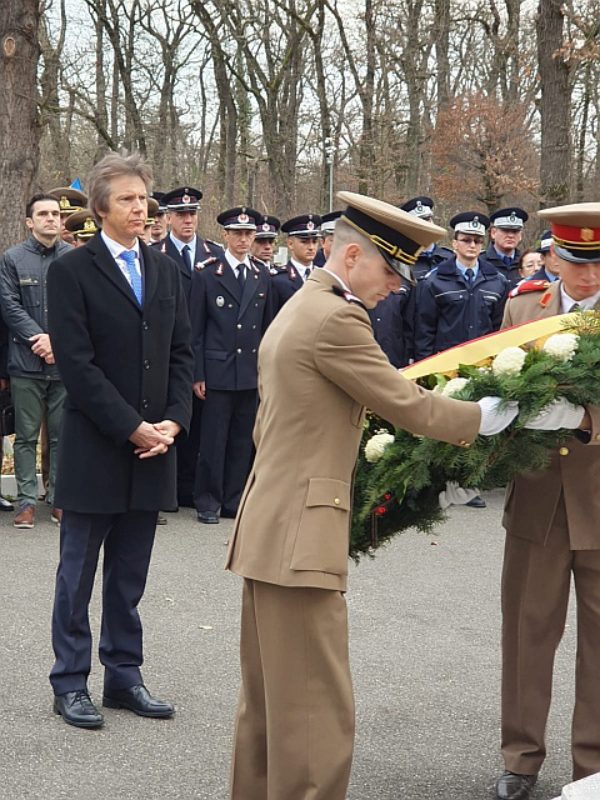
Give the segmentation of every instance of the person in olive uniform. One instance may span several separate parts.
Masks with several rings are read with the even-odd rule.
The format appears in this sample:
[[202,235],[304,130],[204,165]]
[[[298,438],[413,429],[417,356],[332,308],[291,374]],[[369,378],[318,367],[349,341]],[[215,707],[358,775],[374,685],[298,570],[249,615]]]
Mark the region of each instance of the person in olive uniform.
[[[503,522],[506,534],[502,581],[502,733],[501,750],[506,769],[496,784],[497,800],[528,800],[546,756],[545,730],[551,701],[554,657],[565,628],[571,581],[577,597],[577,639],[575,697],[572,725],[571,751],[574,781],[600,772],[600,693],[597,686],[600,669],[600,510],[597,500],[600,470],[600,407],[573,406],[560,399],[524,426],[539,430],[577,429],[571,439],[553,452],[547,469],[519,474],[507,489]],[[507,327],[576,310],[600,309],[600,203],[583,203],[541,210],[538,216],[550,222],[552,239],[551,251],[559,266],[560,280],[552,282],[525,281],[512,292],[506,306],[503,327]]]
[[415,262],[417,249],[444,235],[443,229],[421,221],[388,204],[345,191],[338,196],[348,205],[337,223],[332,254],[325,267],[314,270],[303,289],[295,293],[273,321],[262,342],[259,359],[260,404],[255,429],[256,456],[229,544],[226,567],[244,578],[241,632],[242,687],[239,699],[231,780],[231,800],[346,800],[354,737],[354,707],[349,663],[346,600],[352,479],[367,407],[398,427],[465,446],[479,433],[492,434],[508,425],[518,410],[498,412],[498,399],[487,398],[479,405],[447,399],[419,387],[393,368],[374,339],[367,309],[400,284],[403,268]]

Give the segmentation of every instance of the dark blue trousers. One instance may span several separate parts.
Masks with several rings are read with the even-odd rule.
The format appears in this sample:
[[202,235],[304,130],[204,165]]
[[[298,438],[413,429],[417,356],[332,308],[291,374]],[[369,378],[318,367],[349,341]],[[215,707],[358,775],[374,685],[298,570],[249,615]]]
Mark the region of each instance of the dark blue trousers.
[[123,689],[142,682],[140,667],[143,661],[142,627],[137,608],[144,592],[155,534],[157,512],[133,511],[121,514],[87,514],[64,510],[60,533],[60,558],[57,572],[52,627],[52,641],[56,659],[50,674],[50,680],[55,694],[84,689],[91,669],[92,638],[88,610],[101,546],[104,545],[101,633],[99,647],[99,658],[105,669],[104,689]]
[[193,394],[192,405],[192,416],[188,435],[181,433],[175,439],[177,458],[177,488],[178,506],[194,507],[193,497],[196,468],[200,443],[201,425],[201,420],[204,402]]
[[194,503],[198,511],[218,513],[220,509],[232,514],[236,513],[244,486],[249,473],[254,453],[252,435],[257,409],[257,391],[253,389],[232,391],[207,389],[202,418],[200,444],[194,490]]

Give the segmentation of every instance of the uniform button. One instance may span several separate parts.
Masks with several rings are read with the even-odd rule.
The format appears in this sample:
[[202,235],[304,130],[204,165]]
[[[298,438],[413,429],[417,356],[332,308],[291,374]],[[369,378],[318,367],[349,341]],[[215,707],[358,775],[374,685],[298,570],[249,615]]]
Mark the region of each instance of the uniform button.
[[[252,325],[252,330],[255,330],[256,329],[256,325]],[[600,438],[600,436],[599,434],[597,438]]]
[[336,505],[340,505],[340,501],[341,502],[339,497],[335,497],[334,500],[334,504]]
[[237,329],[240,330],[242,329],[242,324],[240,323],[237,324]]
[[150,363],[148,359],[144,360],[143,365],[145,370],[149,370],[150,368]]
[[147,409],[149,406],[149,402],[147,399],[143,399],[142,403],[142,407],[143,409]]
[[565,447],[561,447],[559,450],[559,454],[562,456],[566,456],[570,453],[569,448]]
[[147,322],[143,320],[142,327],[144,331],[148,331],[149,330],[149,326]]
[[252,351],[252,353],[256,353],[257,352],[256,348],[253,348]]
[[236,352],[239,354],[243,353],[242,352],[242,349],[241,348],[237,348]]
[[231,304],[228,304],[228,308],[233,308],[233,304],[229,303]]

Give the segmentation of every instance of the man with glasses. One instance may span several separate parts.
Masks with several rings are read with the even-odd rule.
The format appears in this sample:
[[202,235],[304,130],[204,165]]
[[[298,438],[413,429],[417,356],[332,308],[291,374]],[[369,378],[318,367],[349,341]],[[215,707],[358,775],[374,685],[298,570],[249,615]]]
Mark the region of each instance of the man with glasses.
[[479,212],[471,211],[458,214],[450,220],[450,226],[453,230],[453,248],[455,255],[441,264],[419,283],[416,301],[415,328],[415,360],[417,361],[454,346],[497,330],[500,326],[509,286],[506,278],[498,273],[494,267],[480,257],[481,249],[489,222],[488,218]]

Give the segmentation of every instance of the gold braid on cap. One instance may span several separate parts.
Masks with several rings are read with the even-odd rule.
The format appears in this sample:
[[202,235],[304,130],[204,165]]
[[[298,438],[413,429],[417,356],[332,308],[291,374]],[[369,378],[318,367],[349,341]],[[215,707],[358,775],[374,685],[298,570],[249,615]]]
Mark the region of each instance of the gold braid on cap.
[[590,241],[575,241],[566,239],[553,235],[552,237],[555,244],[565,247],[574,247],[580,250],[591,249],[591,250],[600,248],[600,240]]
[[386,252],[392,257],[412,266],[416,263],[420,254],[424,248],[420,246],[414,255],[407,253],[400,247],[391,243],[379,236],[368,232],[343,214],[343,220],[358,231],[373,243],[377,248]]

